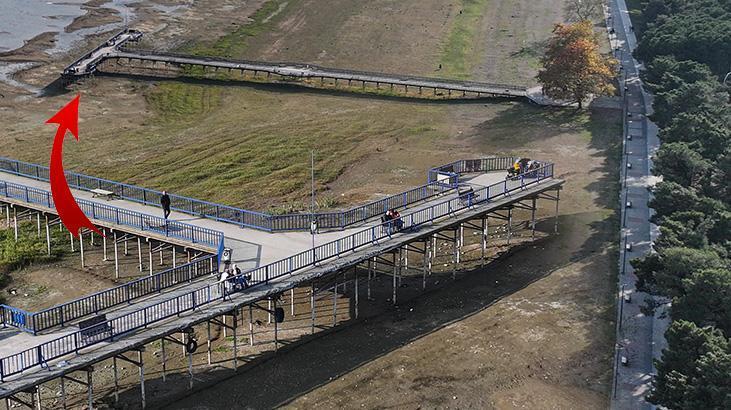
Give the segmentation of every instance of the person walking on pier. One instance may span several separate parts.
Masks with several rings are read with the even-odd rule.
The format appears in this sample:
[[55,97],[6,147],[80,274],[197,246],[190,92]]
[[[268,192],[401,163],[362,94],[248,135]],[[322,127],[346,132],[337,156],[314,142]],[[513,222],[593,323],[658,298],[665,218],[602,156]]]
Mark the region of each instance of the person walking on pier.
[[163,191],[160,199],[160,203],[163,209],[164,213],[164,220],[165,218],[166,222],[171,212],[170,208],[171,204],[171,201],[169,196],[166,191]]

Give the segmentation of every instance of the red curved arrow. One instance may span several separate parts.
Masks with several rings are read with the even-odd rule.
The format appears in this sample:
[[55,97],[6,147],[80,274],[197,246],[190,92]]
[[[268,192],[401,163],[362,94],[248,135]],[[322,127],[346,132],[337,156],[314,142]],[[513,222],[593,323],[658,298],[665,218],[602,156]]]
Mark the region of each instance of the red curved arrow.
[[52,196],[61,221],[74,237],[78,237],[80,228],[87,228],[101,235],[100,231],[95,227],[78,206],[71,192],[67,182],[63,165],[63,144],[67,129],[71,132],[78,142],[78,108],[80,95],[77,95],[74,99],[45,122],[59,124],[54,140],[50,160],[50,180]]

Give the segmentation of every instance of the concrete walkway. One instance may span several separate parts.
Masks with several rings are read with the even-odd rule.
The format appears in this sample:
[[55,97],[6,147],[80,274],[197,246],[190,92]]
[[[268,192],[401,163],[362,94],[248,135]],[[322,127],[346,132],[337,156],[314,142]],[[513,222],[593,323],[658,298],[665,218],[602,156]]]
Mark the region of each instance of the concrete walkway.
[[[172,213],[170,218],[193,225],[224,232],[226,245],[233,248],[233,259],[244,271],[285,258],[311,248],[312,244],[312,236],[308,233],[299,232],[269,233],[203,218],[197,218],[181,213]],[[73,327],[58,328],[47,331],[40,335],[34,336],[14,328],[0,329],[0,357],[8,356],[70,333],[77,329]],[[104,312],[110,320],[154,304],[171,299],[211,283],[213,279],[208,277],[201,277],[191,282],[169,288],[158,294],[133,300],[131,303],[113,307]],[[90,192],[72,190],[75,197],[103,204],[111,204],[115,206],[147,214],[158,214],[162,211],[158,208],[124,200],[105,201],[98,198],[94,198]],[[379,218],[374,218],[360,226],[355,226],[345,230],[316,234],[316,245],[335,240],[381,223]],[[504,180],[505,172],[499,171],[466,177],[464,181],[476,190]],[[413,205],[401,212],[405,215],[457,197],[456,190],[450,190],[444,194]],[[0,180],[47,190],[51,188],[48,183],[10,174],[0,173]],[[503,191],[492,191],[493,195]]]
[[666,324],[642,313],[640,307],[653,296],[637,291],[635,285],[637,278],[630,263],[632,259],[639,258],[651,251],[657,230],[649,221],[652,211],[648,206],[650,195],[648,189],[657,181],[651,174],[652,163],[651,159],[658,147],[657,128],[647,117],[651,112],[651,97],[644,91],[639,75],[641,66],[631,55],[637,44],[625,0],[613,0],[610,7],[611,15],[609,22],[615,31],[615,36],[611,36],[613,49],[623,68],[625,112],[624,143],[621,177],[622,187],[622,224],[620,242],[621,249],[620,258],[619,292],[616,357],[615,364],[615,384],[611,404],[611,409],[648,409],[654,407],[644,400],[651,388],[652,376],[654,372],[653,359],[658,355],[664,341],[663,335]]
[[[283,232],[271,233],[248,228],[243,228],[238,225],[177,212],[171,212],[170,220],[182,222],[191,225],[223,232],[226,246],[233,250],[233,260],[242,269],[252,269],[284,258],[312,247],[312,236],[306,232]],[[163,216],[160,208],[122,199],[107,201],[97,198],[90,192],[72,189],[75,198],[117,207],[149,215]],[[358,225],[353,225],[344,230],[324,232],[315,235],[315,246],[320,245],[349,235],[362,230],[366,227],[381,224],[378,216]],[[504,180],[505,171],[498,171],[468,177],[463,182],[469,183],[475,190]],[[0,172],[0,181],[4,181],[50,191],[50,183],[7,173]],[[428,206],[456,197],[456,191],[450,190],[445,193],[411,205],[402,209],[401,214],[410,213]]]

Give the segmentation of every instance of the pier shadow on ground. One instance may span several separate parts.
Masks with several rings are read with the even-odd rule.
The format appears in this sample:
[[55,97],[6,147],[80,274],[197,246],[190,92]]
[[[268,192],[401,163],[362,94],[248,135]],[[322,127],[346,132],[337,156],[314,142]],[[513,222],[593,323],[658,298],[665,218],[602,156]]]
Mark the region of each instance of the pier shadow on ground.
[[[160,399],[148,397],[148,406],[173,409],[190,408],[272,408],[288,403],[356,369],[457,322],[478,314],[506,297],[518,292],[570,264],[581,261],[584,265],[582,271],[591,272],[603,267],[594,265],[597,253],[601,253],[607,234],[605,227],[584,223],[597,215],[587,213],[561,216],[559,222],[562,234],[514,248],[483,269],[476,268],[459,274],[456,281],[447,280],[445,284],[421,292],[419,277],[407,281],[409,293],[400,288],[400,305],[366,318],[354,320],[314,336],[306,336],[281,348],[277,354],[267,352],[253,359],[236,373],[229,369],[215,369],[207,373],[205,379],[210,382],[197,382],[192,392],[187,390],[187,377],[184,372],[177,378],[168,377],[168,383],[175,379],[179,385],[179,397]],[[121,400],[132,408],[139,402],[139,388],[133,388],[122,393]],[[564,238],[571,241],[588,232],[580,246],[566,246]],[[155,392],[155,385],[163,382],[159,377],[147,380],[146,389]],[[539,223],[539,231],[552,231],[553,219]]]
[[[307,93],[316,95],[335,96],[365,99],[375,99],[422,104],[446,104],[450,105],[465,104],[505,103],[511,101],[529,101],[520,97],[469,97],[436,98],[432,99],[419,97],[414,95],[408,96],[375,92],[369,87],[365,91],[359,92],[341,88],[319,88],[315,86],[309,86],[300,82],[264,82],[241,80],[228,80],[205,78],[162,76],[128,73],[98,72],[95,76],[99,78],[120,78],[148,82],[175,82],[196,85],[235,87],[244,87],[266,92],[295,94],[300,93]],[[41,95],[50,97],[75,92],[72,88],[66,87],[63,79],[59,78],[42,89]]]

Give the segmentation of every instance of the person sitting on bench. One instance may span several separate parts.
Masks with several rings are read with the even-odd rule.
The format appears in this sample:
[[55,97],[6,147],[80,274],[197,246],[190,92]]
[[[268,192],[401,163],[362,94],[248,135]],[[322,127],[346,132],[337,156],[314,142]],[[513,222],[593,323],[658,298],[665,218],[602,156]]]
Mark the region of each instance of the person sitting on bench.
[[248,288],[248,277],[245,275],[243,275],[241,269],[235,264],[233,264],[232,269],[232,274],[233,276],[232,280],[235,286],[239,286],[242,290]]
[[472,186],[470,186],[466,189],[458,191],[459,198],[462,203],[465,204],[471,205],[474,198],[474,190]]
[[392,217],[394,221],[395,230],[398,231],[402,229],[404,225],[403,221],[401,218],[400,214],[397,210],[393,209],[392,208],[391,213]]
[[391,213],[391,209],[388,209],[385,213],[381,218],[382,228],[384,232],[390,233],[392,225],[392,221],[393,217]]

